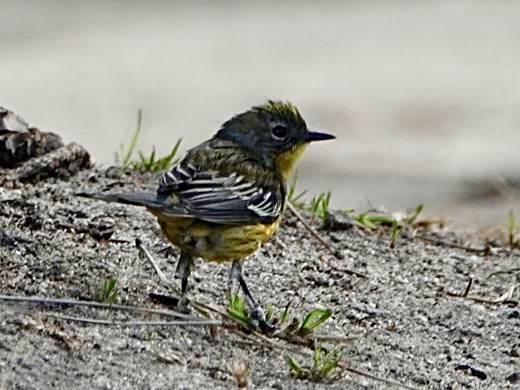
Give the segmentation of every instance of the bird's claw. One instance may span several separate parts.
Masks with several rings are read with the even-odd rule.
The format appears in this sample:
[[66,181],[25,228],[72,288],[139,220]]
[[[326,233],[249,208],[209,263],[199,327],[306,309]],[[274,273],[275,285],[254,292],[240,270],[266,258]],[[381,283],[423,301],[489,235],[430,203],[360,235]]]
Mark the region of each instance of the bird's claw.
[[255,329],[259,328],[263,334],[270,334],[274,333],[277,329],[276,327],[268,323],[265,318],[263,311],[260,306],[256,306],[251,312],[250,319],[251,317],[250,325]]

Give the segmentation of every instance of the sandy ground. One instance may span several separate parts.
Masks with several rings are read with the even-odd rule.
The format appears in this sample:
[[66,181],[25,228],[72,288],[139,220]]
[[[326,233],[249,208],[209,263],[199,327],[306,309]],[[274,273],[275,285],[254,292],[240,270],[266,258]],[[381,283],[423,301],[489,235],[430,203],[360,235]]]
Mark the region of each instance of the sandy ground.
[[[322,236],[345,256],[342,260],[334,258],[312,239],[294,218],[287,216],[278,234],[246,262],[246,274],[252,290],[263,305],[272,304],[281,309],[290,302],[294,314],[300,316],[316,306],[333,310],[333,316],[319,331],[324,335],[353,338],[351,342],[342,344],[344,364],[372,375],[420,389],[514,389],[520,384],[520,324],[518,289],[509,299],[496,303],[478,302],[475,298],[494,300],[508,291],[519,279],[511,273],[488,278],[491,273],[519,267],[520,250],[498,247],[491,251],[471,251],[403,236],[398,240],[396,249],[390,249],[389,231],[366,232],[357,227],[335,231],[323,230],[321,220],[313,223]],[[340,371],[338,379],[329,384],[298,380],[291,375],[282,358],[288,348],[307,349],[276,340],[276,349],[245,343],[245,332],[233,332],[229,327],[99,325],[53,319],[52,314],[115,320],[166,320],[164,316],[77,307],[16,303],[0,299],[0,388],[5,389],[231,389],[237,387],[228,367],[232,361],[243,361],[250,365],[249,389],[386,389],[392,386],[348,371]],[[159,265],[168,276],[174,275],[177,250],[170,255],[160,251],[169,245],[161,236],[154,218],[138,207],[108,204],[76,197],[73,193],[109,188],[115,190],[155,186],[153,177],[92,169],[83,171],[66,180],[48,179],[32,184],[5,183],[7,171],[0,174],[5,186],[0,189],[0,294],[12,296],[91,300],[93,290],[109,276],[118,282],[118,304],[172,310],[150,300],[149,293],[170,293],[159,285],[155,272],[139,254],[133,243],[137,236],[154,252]],[[189,293],[192,298],[225,309],[229,267],[199,261]],[[447,230],[420,232],[443,242],[462,243],[462,239]],[[460,364],[472,366],[486,375],[485,380],[455,368]],[[463,293],[471,277],[474,283],[467,299],[455,295]],[[100,231],[115,230],[108,240],[99,241]],[[354,276],[352,270],[367,277]],[[309,365],[310,359],[299,359]]]
[[309,189],[309,196],[332,189],[334,206],[368,209],[367,199],[375,206],[383,205],[390,210],[411,208],[425,202],[428,215],[442,215],[463,227],[505,223],[509,209],[518,210],[519,203],[498,192],[493,184],[496,176],[519,177],[520,50],[520,2],[459,0],[422,2],[413,1],[237,2],[114,1],[110,2],[19,1],[1,0],[0,9],[0,104],[22,114],[28,121],[87,147],[99,164],[113,165],[115,152],[134,132],[137,109],[144,109],[143,133],[140,148],[147,152],[155,144],[162,155],[182,136],[184,150],[209,137],[229,117],[269,98],[290,100],[297,104],[311,127],[328,130],[339,136],[334,147],[314,145],[305,156],[300,169],[301,189]]

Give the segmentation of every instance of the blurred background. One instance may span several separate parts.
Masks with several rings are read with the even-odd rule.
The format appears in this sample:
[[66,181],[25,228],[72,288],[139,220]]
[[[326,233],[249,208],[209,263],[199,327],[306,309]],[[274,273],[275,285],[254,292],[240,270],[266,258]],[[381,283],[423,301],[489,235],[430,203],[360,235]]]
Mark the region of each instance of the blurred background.
[[183,151],[213,134],[224,120],[268,99],[286,99],[298,105],[310,128],[331,131],[339,139],[310,146],[299,167],[299,189],[308,189],[308,197],[331,189],[333,206],[365,210],[372,206],[395,210],[409,210],[424,202],[427,216],[443,216],[457,227],[477,228],[506,223],[509,210],[520,210],[517,191],[501,184],[503,178],[520,181],[520,1],[336,1],[320,2],[208,1],[194,2],[172,1],[0,1],[0,105],[13,110],[32,125],[61,135],[66,142],[76,141],[88,148],[99,165],[110,166],[121,143],[128,144],[136,126],[137,109],[143,109],[143,128],[138,149],[149,152],[154,144],[160,154],[166,154],[181,136]]

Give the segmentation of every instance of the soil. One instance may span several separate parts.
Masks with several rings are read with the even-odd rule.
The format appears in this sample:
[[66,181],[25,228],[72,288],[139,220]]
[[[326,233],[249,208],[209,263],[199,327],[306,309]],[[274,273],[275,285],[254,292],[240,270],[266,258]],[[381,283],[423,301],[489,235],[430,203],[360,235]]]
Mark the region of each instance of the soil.
[[[283,357],[288,353],[305,366],[312,360],[283,350],[302,347],[274,339],[277,349],[267,348],[267,342],[248,343],[247,332],[234,330],[232,326],[133,326],[93,324],[54,318],[53,314],[90,318],[129,321],[168,320],[160,315],[94,308],[9,301],[5,296],[53,298],[92,301],[93,292],[109,277],[117,281],[117,304],[172,310],[150,298],[149,293],[170,294],[159,282],[156,273],[135,247],[137,237],[151,250],[164,273],[173,279],[177,253],[161,235],[154,217],[139,207],[106,203],[74,196],[81,191],[89,192],[110,188],[114,191],[155,187],[154,175],[122,173],[117,169],[100,170],[89,168],[67,178],[46,178],[30,184],[6,180],[0,190],[0,324],[0,389],[232,389],[238,386],[230,367],[244,363],[251,368],[245,376],[250,389],[369,389],[400,388],[344,369],[335,371],[338,377],[318,383],[293,377]],[[491,274],[520,267],[520,250],[503,247],[486,250],[466,250],[445,243],[463,244],[462,238],[446,229],[422,231],[435,241],[424,241],[409,233],[401,236],[392,250],[388,228],[369,231],[347,224],[341,230],[324,230],[322,220],[312,224],[343,256],[342,260],[330,255],[292,216],[287,215],[277,235],[244,263],[249,286],[263,306],[270,304],[281,310],[290,302],[293,315],[300,317],[317,306],[332,310],[333,316],[317,331],[328,336],[349,338],[349,342],[340,342],[344,365],[383,379],[422,389],[517,389],[520,383],[520,312],[518,291],[497,303],[481,302],[472,298],[497,299],[518,283],[518,271],[487,277]],[[199,261],[191,279],[190,297],[226,310],[229,265]],[[467,298],[462,297],[471,278],[472,284]],[[6,179],[10,171],[4,170],[0,178]]]

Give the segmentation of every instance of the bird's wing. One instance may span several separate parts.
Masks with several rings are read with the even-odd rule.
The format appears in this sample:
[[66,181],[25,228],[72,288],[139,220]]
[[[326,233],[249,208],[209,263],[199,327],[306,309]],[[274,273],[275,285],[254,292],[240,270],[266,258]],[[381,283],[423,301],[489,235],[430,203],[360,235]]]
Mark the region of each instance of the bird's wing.
[[204,221],[222,224],[245,224],[257,222],[270,223],[277,219],[282,212],[285,200],[285,191],[282,184],[277,188],[260,186],[235,173],[231,174],[223,174],[216,171],[197,169],[194,165],[181,163],[161,176],[158,191],[158,198],[162,200],[161,212],[167,215],[185,217],[193,217]]

